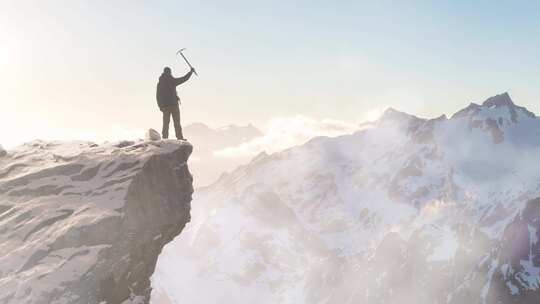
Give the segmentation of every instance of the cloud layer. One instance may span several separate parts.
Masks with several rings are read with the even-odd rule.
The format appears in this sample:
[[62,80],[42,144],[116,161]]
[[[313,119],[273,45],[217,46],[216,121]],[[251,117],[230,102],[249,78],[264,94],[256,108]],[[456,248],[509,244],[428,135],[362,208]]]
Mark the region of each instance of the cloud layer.
[[253,139],[239,145],[215,151],[214,155],[218,157],[230,158],[243,157],[251,157],[256,155],[261,152],[272,153],[280,151],[304,143],[312,138],[319,136],[337,136],[345,134],[349,134],[359,129],[357,124],[348,122],[330,119],[317,119],[301,115],[297,115],[293,117],[284,117],[271,119],[264,128],[264,136]]

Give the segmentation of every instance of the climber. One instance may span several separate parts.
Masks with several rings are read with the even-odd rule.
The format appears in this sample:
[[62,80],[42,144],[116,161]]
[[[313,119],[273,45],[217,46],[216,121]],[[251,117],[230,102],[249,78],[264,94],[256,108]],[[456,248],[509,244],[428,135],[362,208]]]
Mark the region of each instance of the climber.
[[171,114],[172,116],[177,140],[185,140],[180,123],[179,98],[176,89],[177,86],[187,81],[196,70],[192,68],[184,77],[174,78],[169,67],[165,67],[157,85],[156,97],[159,108],[163,115],[163,119],[162,138],[167,139],[168,137],[169,125]]

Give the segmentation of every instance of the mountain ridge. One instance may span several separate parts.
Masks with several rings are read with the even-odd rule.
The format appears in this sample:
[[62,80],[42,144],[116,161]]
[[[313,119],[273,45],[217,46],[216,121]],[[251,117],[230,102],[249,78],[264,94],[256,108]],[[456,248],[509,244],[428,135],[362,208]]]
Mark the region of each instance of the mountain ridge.
[[[491,99],[476,111],[459,111],[451,118],[420,119],[391,111],[378,123],[350,135],[316,138],[303,145],[267,156],[263,155],[227,175],[211,186],[200,191],[194,199],[193,222],[181,235],[165,248],[159,260],[153,286],[168,293],[169,298],[205,302],[225,301],[237,303],[436,303],[534,303],[540,299],[540,290],[536,287],[540,281],[540,249],[536,241],[540,224],[526,214],[535,214],[540,196],[540,175],[535,157],[540,151],[540,121],[513,104],[495,102]],[[181,269],[184,273],[176,277],[176,282],[166,282],[162,279]],[[515,123],[508,106],[516,106]],[[213,294],[203,293],[211,285]]]

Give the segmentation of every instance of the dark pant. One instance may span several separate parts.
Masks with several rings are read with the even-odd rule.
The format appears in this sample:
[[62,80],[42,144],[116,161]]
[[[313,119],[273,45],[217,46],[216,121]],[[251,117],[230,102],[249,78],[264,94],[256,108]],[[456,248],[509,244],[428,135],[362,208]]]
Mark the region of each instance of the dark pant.
[[170,118],[172,114],[176,137],[178,139],[183,139],[182,129],[180,123],[180,114],[179,107],[180,106],[176,105],[175,106],[165,107],[161,109],[161,110],[163,114],[163,121],[162,136],[165,140],[166,139],[168,138]]

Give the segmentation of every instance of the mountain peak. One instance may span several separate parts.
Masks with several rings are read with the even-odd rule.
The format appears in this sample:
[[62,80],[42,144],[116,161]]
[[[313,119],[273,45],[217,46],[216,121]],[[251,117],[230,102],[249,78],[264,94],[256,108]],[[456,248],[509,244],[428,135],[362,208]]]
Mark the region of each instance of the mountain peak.
[[482,103],[482,106],[487,107],[498,107],[505,106],[514,107],[515,105],[507,92],[504,92],[504,93],[491,97],[486,100]]
[[379,122],[394,121],[400,121],[414,119],[419,119],[419,118],[413,115],[403,112],[397,110],[391,107],[388,107],[384,112],[378,120]]
[[524,107],[519,106],[514,103],[511,98],[507,92],[501,94],[493,96],[485,100],[481,105],[474,103],[472,103],[468,106],[452,115],[452,118],[469,117],[474,117],[481,114],[488,117],[500,115],[500,112],[497,112],[499,108],[506,108],[510,116],[510,120],[515,123],[517,122],[520,114],[532,118],[536,117],[535,114],[529,111]]

